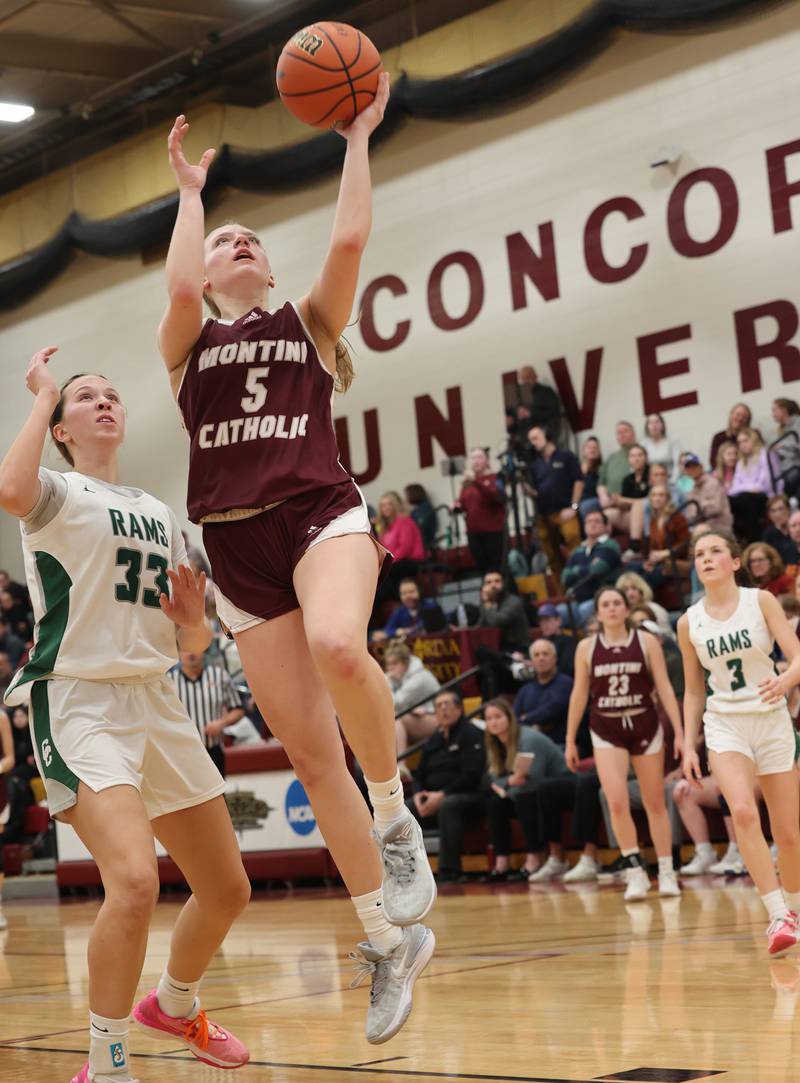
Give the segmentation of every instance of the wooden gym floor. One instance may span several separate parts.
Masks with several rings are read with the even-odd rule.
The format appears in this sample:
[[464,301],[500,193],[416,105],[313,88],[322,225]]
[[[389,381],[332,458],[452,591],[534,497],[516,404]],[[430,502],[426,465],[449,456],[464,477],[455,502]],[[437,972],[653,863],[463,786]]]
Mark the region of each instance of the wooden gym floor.
[[[362,1036],[368,991],[347,989],[352,973],[346,957],[359,932],[349,900],[339,891],[262,894],[254,900],[213,963],[202,988],[204,1007],[249,1044],[253,1061],[234,1078],[271,1083],[424,1083],[435,1080],[548,1081],[626,1080],[665,1083],[716,1078],[723,1083],[793,1083],[800,1080],[800,1040],[795,1022],[800,1008],[800,957],[770,962],[765,949],[764,914],[749,880],[689,882],[682,899],[650,900],[625,906],[620,887],[458,886],[444,890],[430,920],[438,939],[438,952],[416,989],[414,1011],[402,1032],[384,1046],[370,1046]],[[0,934],[0,1082],[67,1083],[84,1062],[86,1047],[86,944],[98,901],[7,903],[8,930]],[[141,1083],[210,1083],[223,1077],[172,1044],[157,1044],[131,1027],[132,1065]],[[150,989],[160,975],[179,901],[167,900],[157,908],[140,990]]]

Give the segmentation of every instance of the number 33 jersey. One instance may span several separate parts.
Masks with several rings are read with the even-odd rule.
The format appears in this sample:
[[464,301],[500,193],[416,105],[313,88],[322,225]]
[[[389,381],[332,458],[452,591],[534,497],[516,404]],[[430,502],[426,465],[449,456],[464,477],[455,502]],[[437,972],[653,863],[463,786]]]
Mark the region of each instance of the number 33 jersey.
[[757,588],[739,588],[739,603],[733,614],[725,622],[709,617],[702,599],[688,609],[689,635],[701,665],[706,672],[707,710],[722,714],[760,713],[774,711],[777,705],[764,703],[760,698],[758,683],[776,674],[776,668],[770,655],[774,642],[759,605]]
[[160,608],[159,595],[170,591],[167,569],[188,562],[180,530],[172,511],[162,502],[139,489],[112,485],[77,472],[61,473],[41,469],[42,497],[21,526],[27,583],[35,617],[34,647],[28,662],[17,672],[5,695],[6,704],[15,705],[29,700],[31,682],[53,676],[104,681],[148,679],[164,675],[177,659],[176,627]]

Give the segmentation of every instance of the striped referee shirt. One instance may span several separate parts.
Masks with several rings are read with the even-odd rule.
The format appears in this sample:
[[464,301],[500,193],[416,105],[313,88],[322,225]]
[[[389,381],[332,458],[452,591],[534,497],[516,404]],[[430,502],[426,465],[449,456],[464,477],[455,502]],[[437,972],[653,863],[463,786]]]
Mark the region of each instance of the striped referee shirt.
[[195,724],[206,747],[216,747],[224,742],[223,733],[214,736],[206,734],[206,724],[223,717],[228,710],[243,708],[242,700],[227,671],[218,665],[206,662],[203,669],[197,678],[191,678],[184,672],[179,664],[168,672],[175,685],[177,693],[189,716]]

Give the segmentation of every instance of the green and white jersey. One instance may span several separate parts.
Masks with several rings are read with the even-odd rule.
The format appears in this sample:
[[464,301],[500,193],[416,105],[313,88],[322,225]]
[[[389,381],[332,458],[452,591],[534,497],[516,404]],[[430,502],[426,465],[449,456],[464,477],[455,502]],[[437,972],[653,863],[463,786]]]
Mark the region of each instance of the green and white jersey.
[[706,709],[719,714],[768,713],[779,708],[781,704],[766,704],[761,699],[758,687],[759,682],[776,674],[775,664],[770,656],[774,642],[758,602],[759,590],[751,588],[739,588],[739,603],[733,614],[723,622],[708,616],[703,598],[688,609],[690,639],[706,675],[707,696]]
[[188,561],[176,517],[164,503],[139,489],[113,485],[76,472],[62,473],[41,469],[42,497],[21,526],[27,582],[36,622],[31,659],[16,674],[4,697],[10,707],[29,700],[31,682],[52,677],[107,681],[147,679],[163,675],[177,662],[176,626],[160,609],[159,594],[170,592],[166,570]]

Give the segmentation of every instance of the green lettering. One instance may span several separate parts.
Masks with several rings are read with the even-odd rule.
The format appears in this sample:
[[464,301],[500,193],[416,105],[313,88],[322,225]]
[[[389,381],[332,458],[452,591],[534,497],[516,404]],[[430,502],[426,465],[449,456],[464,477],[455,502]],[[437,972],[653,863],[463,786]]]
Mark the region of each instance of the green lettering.
[[751,648],[752,644],[749,632],[747,629],[743,629],[741,634],[743,642],[745,648]]
[[150,519],[142,516],[142,523],[144,527],[145,535],[145,539],[148,541],[156,541],[158,537],[157,534],[157,522],[154,518]]
[[115,509],[109,509],[109,513],[111,518],[112,530],[115,536],[121,536],[126,537],[128,536],[125,529],[123,516],[121,512]]
[[724,635],[719,640],[719,654],[721,658],[722,655],[730,653],[730,650],[726,643]]
[[165,529],[164,525],[159,521],[157,521],[158,530],[159,534],[159,540],[161,544],[165,547],[169,549],[169,543]]
[[137,538],[140,540],[145,540],[140,526],[136,517],[131,512],[129,515],[129,522],[130,538]]
[[738,631],[734,634],[729,634],[729,644],[731,650],[742,650],[741,635]]
[[710,658],[716,658],[717,654],[714,642],[713,640],[707,640],[706,643],[707,650]]

